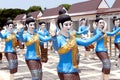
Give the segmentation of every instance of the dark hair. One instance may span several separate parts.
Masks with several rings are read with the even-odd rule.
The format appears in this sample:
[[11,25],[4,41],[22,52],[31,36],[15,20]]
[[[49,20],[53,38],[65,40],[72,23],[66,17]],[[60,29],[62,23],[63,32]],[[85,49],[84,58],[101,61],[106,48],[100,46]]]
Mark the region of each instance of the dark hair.
[[34,22],[36,21],[32,18],[27,18],[25,24],[29,24],[30,22]]
[[7,25],[9,26],[9,24],[13,24],[13,22],[11,18],[8,18],[6,24]]
[[38,23],[40,24],[38,25],[45,24],[45,23],[46,22],[42,21]]
[[27,14],[26,17],[27,18],[33,17],[32,16],[31,14]]
[[58,17],[57,24],[60,30],[60,25],[59,25],[61,22],[62,26],[64,22],[67,21],[72,21],[70,16],[68,15],[62,15]]
[[98,18],[94,21],[98,23],[100,20],[105,20],[102,18]]
[[98,13],[96,16],[96,19],[101,17],[100,16]]
[[81,21],[85,20],[87,19],[83,18],[81,19],[79,20]]
[[65,9],[61,9],[60,11],[59,9],[59,15],[65,14],[66,12],[66,10]]
[[82,18],[78,21],[80,22],[79,25],[80,26],[83,24],[82,21],[85,21],[85,26],[88,26],[88,20],[86,18]]
[[7,19],[7,21],[12,20],[9,16]]
[[117,18],[115,15],[113,18],[113,24],[115,24],[115,21],[120,20],[120,18]]

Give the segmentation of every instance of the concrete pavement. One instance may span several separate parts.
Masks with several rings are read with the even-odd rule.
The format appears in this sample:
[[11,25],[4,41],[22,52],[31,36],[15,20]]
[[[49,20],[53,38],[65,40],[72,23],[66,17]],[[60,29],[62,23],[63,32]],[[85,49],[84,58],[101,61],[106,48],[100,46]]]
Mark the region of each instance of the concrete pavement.
[[[102,64],[100,60],[99,59],[95,60],[85,60],[83,59],[84,49],[83,47],[79,47],[80,53],[81,55],[79,67],[81,71],[79,74],[80,74],[81,80],[100,80],[101,76],[101,72]],[[59,58],[58,59],[58,54],[56,54],[53,52],[49,51],[49,61],[46,63],[42,63],[43,67],[43,80],[59,80],[57,75],[56,68]],[[31,80],[31,76],[27,66],[25,63],[24,57],[23,55],[21,56],[18,52],[18,58],[19,62],[18,71],[15,75],[15,80]],[[119,68],[115,66],[116,62],[116,57],[114,56],[111,57],[111,62],[112,66],[111,69],[110,80],[120,80],[120,68]],[[0,80],[9,80],[9,74],[8,65],[7,61],[5,57],[3,57],[3,61],[4,62],[0,63]]]

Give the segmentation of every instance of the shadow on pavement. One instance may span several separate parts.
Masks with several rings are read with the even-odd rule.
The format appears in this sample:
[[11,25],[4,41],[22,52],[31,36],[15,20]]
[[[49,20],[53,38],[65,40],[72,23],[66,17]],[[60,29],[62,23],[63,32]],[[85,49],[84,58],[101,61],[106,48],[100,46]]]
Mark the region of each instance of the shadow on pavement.
[[31,77],[23,77],[15,79],[16,80],[30,80]]
[[9,68],[7,67],[2,67],[4,68],[0,68],[0,70],[9,70]]

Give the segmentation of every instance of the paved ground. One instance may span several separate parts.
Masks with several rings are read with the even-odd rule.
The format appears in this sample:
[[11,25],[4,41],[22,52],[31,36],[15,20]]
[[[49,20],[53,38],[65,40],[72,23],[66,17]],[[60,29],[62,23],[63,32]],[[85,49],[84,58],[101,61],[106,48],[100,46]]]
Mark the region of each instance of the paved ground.
[[[85,60],[83,59],[84,49],[83,47],[79,47],[79,48],[81,55],[80,62],[79,66],[81,71],[79,74],[80,74],[81,80],[100,80],[101,76],[101,68],[102,66],[100,61],[98,60],[100,59],[94,60]],[[58,55],[53,52],[49,51],[49,61],[47,63],[43,63],[43,80],[59,80],[57,75],[56,68],[58,60]],[[31,76],[29,71],[26,65],[24,60],[24,56],[22,56],[18,54],[18,58],[19,62],[18,71],[15,75],[15,80],[31,80]],[[111,59],[112,67],[111,69],[110,80],[120,80],[120,68],[119,68],[115,66],[116,62],[116,57],[112,56]],[[5,57],[3,57],[3,61],[4,62],[0,63],[0,80],[9,80],[9,71],[7,66],[8,66],[7,62]]]

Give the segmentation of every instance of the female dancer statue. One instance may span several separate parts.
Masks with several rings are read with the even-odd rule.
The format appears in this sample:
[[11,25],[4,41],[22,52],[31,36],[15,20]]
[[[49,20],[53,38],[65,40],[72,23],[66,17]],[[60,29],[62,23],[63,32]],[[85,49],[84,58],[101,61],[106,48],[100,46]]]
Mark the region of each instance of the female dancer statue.
[[16,73],[18,68],[18,61],[16,52],[16,48],[18,44],[17,41],[19,38],[19,36],[14,33],[13,25],[13,21],[11,19],[7,21],[6,26],[6,30],[4,34],[3,35],[0,31],[0,37],[5,40],[5,47],[4,52],[6,57],[8,61],[10,72],[10,80],[14,80],[14,73]]
[[35,30],[35,20],[32,18],[27,18],[26,21],[26,23],[25,23],[27,27],[27,31],[25,32],[24,33],[22,32],[20,32],[21,34],[23,33],[23,35],[22,38],[23,36],[22,40],[25,44],[26,46],[26,50],[25,59],[28,67],[30,71],[32,76],[32,80],[42,80],[42,67],[41,60],[40,47],[39,49],[40,45],[40,41],[46,42],[52,39],[50,38],[52,37],[44,37],[38,34]]
[[78,65],[79,63],[79,56],[78,47],[77,45],[87,46],[91,44],[92,42],[97,40],[97,39],[103,35],[103,33],[98,29],[96,30],[97,34],[92,38],[87,40],[79,39],[81,38],[76,38],[76,32],[72,31],[71,32],[72,24],[73,24],[70,16],[68,15],[60,15],[62,16],[58,17],[57,24],[60,30],[60,32],[58,36],[56,33],[56,27],[49,26],[53,28],[52,29],[50,28],[51,29],[50,32],[51,35],[53,40],[51,41],[53,41],[53,45],[54,49],[58,52],[60,60],[59,58],[59,62],[57,68],[58,75],[60,79],[61,80],[80,80]]
[[113,18],[113,22],[114,26],[112,32],[107,32],[107,35],[110,36],[114,36],[115,35],[114,43],[116,48],[119,50],[119,53],[117,66],[120,67],[120,18],[114,17]]
[[[48,60],[48,42],[46,42],[40,41],[41,55],[41,61],[43,62],[47,62]],[[43,21],[42,21],[38,24],[40,25],[39,28],[38,32],[41,36],[45,37],[49,37],[49,33],[46,28],[46,23]]]

